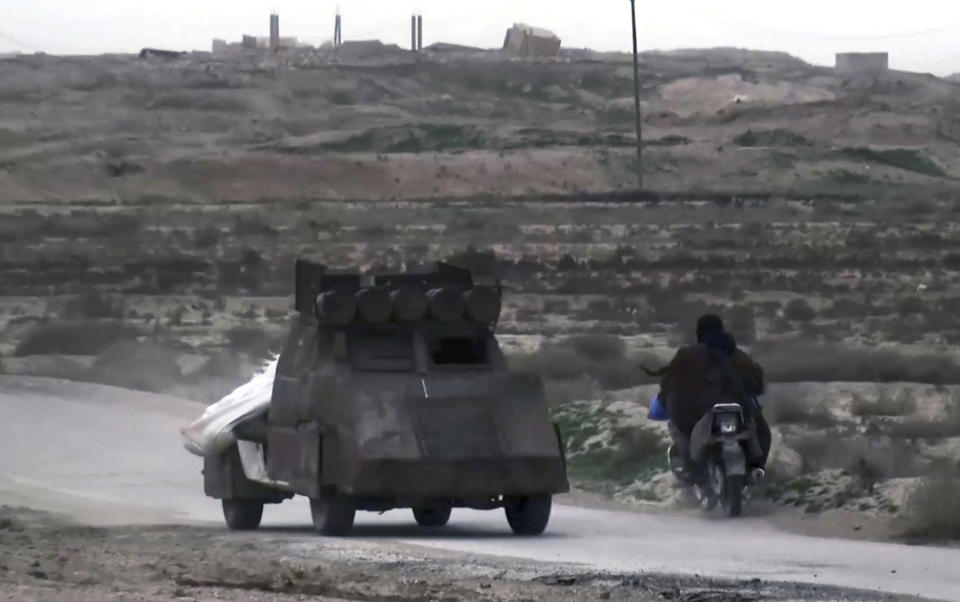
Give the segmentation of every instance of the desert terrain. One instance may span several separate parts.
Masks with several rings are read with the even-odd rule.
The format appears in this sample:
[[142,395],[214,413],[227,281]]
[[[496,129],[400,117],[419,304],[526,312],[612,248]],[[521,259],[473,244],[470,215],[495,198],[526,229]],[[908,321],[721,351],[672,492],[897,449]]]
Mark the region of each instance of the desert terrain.
[[579,494],[557,496],[548,531],[541,536],[517,537],[510,532],[503,510],[455,509],[448,525],[438,528],[419,528],[408,509],[360,513],[349,538],[320,538],[311,526],[309,505],[302,496],[266,508],[259,532],[230,532],[223,528],[220,503],[200,494],[201,460],[181,450],[178,428],[204,406],[198,402],[111,386],[45,378],[5,375],[0,376],[0,436],[15,453],[0,456],[0,498],[10,506],[0,511],[0,594],[16,599],[162,599],[166,597],[249,600],[312,597],[357,600],[535,599],[726,600],[778,599],[871,600],[955,599],[960,549],[795,534],[770,519],[781,515],[753,503],[743,518],[730,522],[698,512],[636,512],[621,504],[581,498]]
[[323,50],[278,56],[251,55],[218,60],[199,52],[171,61],[117,55],[93,57],[13,56],[0,64],[0,372],[101,383],[211,402],[241,383],[281,344],[291,312],[293,259],[307,254],[339,267],[410,269],[444,259],[504,285],[506,309],[498,328],[514,369],[542,374],[568,446],[571,476],[580,493],[648,511],[687,511],[665,467],[666,434],[644,418],[655,385],[638,366],[658,367],[691,335],[694,317],[708,309],[722,313],[736,337],[764,366],[772,385],[764,401],[775,432],[771,477],[751,502],[794,531],[870,539],[960,539],[960,522],[949,500],[960,498],[960,257],[956,250],[960,234],[960,83],[913,72],[852,79],[783,54],[722,48],[641,55],[645,190],[637,192],[632,65],[626,55],[568,51],[556,61],[510,61],[495,53],[433,47],[418,58],[386,47],[364,53],[332,56]]

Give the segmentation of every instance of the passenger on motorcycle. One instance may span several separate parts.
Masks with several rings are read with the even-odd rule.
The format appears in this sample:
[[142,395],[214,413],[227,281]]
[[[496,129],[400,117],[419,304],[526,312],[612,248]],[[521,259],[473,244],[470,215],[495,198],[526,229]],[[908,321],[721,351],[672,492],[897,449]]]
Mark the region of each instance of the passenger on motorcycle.
[[721,318],[710,313],[699,318],[696,328],[697,344],[681,347],[669,364],[664,368],[659,396],[670,419],[669,430],[684,461],[683,478],[692,484],[703,479],[703,467],[694,463],[690,454],[691,438],[696,424],[716,403],[735,403],[741,406],[747,424],[753,435],[748,451],[748,462],[754,480],[762,479],[771,444],[771,433],[756,398],[764,392],[763,370],[749,355],[737,348],[734,338],[725,331]]

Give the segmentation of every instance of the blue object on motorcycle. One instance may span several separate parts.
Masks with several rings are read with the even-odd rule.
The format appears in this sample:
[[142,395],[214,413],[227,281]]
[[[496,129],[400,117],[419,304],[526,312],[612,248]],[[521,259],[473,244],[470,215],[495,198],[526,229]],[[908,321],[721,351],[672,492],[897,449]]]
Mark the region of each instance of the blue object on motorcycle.
[[651,399],[648,414],[648,419],[656,421],[666,421],[670,419],[670,417],[658,393]]

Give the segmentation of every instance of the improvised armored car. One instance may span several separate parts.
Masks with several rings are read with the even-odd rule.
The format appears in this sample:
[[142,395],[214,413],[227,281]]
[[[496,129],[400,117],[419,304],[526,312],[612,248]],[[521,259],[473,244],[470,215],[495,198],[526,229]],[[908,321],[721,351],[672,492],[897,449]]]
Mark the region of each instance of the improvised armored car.
[[259,525],[264,504],[278,503],[297,494],[309,497],[315,530],[332,536],[349,533],[357,510],[378,511],[411,507],[417,523],[427,528],[446,525],[453,508],[504,509],[509,525],[515,534],[536,535],[544,531],[549,519],[553,494],[568,490],[564,453],[558,430],[549,419],[541,383],[535,376],[510,374],[494,332],[501,309],[500,287],[475,285],[469,271],[440,263],[434,272],[367,276],[334,272],[318,263],[300,259],[296,265],[296,316],[277,364],[269,409],[232,427],[236,442],[223,452],[204,458],[205,494],[221,500],[227,525],[234,529],[254,529]]

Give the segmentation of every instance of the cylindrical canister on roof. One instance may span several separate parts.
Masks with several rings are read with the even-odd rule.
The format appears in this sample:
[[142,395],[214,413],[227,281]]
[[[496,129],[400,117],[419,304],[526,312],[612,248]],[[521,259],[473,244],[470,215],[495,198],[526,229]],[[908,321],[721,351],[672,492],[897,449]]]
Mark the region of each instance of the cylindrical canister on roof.
[[318,295],[315,304],[315,312],[319,320],[326,324],[334,326],[346,326],[354,320],[357,308],[357,302],[353,294],[341,291],[327,291]]
[[463,295],[465,301],[467,318],[473,321],[484,324],[490,324],[496,321],[499,317],[501,309],[501,302],[500,295],[495,288],[488,286],[477,286],[470,290],[466,291]]
[[449,288],[439,288],[430,290],[427,294],[429,306],[430,314],[433,318],[441,322],[449,323],[458,321],[463,318],[465,310],[465,303],[461,292],[455,289]]
[[426,293],[420,288],[412,286],[402,286],[391,292],[390,295],[392,302],[394,316],[398,321],[407,322],[415,322],[425,318],[428,310],[428,301]]
[[357,292],[355,296],[357,301],[357,313],[360,319],[366,322],[373,323],[384,323],[389,321],[393,310],[390,295],[386,290],[379,288],[364,288]]

